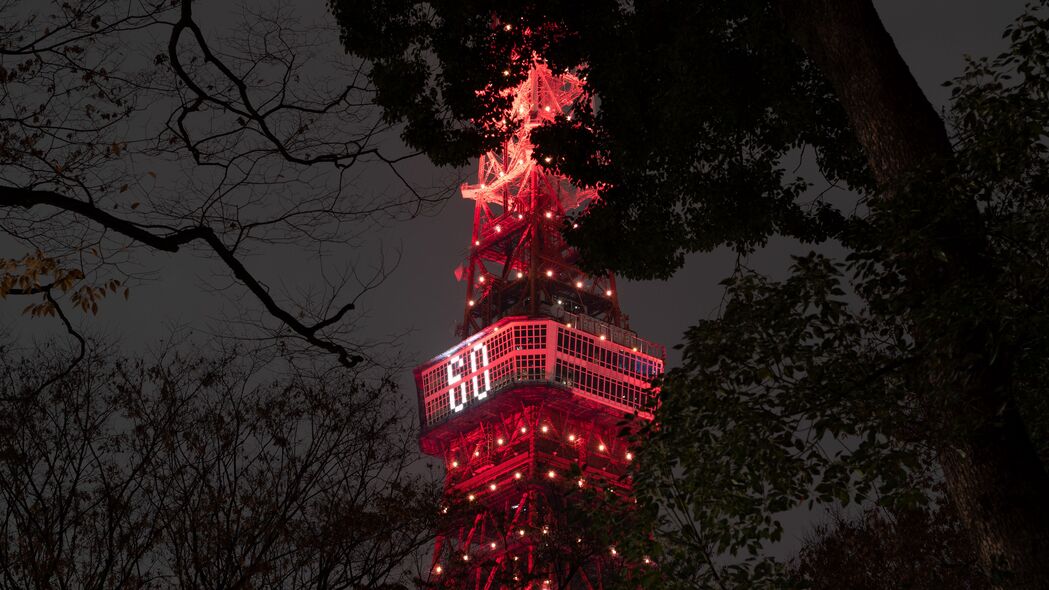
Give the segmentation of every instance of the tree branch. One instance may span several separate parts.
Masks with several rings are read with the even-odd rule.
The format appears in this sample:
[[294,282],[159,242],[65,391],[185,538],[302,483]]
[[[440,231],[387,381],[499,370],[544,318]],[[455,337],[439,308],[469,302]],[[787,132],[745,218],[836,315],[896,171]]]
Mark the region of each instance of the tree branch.
[[0,185],[0,207],[18,207],[29,209],[39,205],[49,206],[81,216],[154,249],[167,252],[178,252],[181,246],[197,241],[206,243],[233,273],[259,300],[271,315],[284,323],[303,339],[312,345],[336,355],[343,366],[352,367],[364,360],[361,355],[352,353],[343,346],[317,336],[318,332],[338,321],[355,306],[351,303],[343,306],[336,315],[312,325],[303,324],[274,300],[264,285],[258,281],[212,228],[202,225],[172,230],[169,234],[159,235],[138,224],[112,215],[89,203],[50,191],[40,191]]

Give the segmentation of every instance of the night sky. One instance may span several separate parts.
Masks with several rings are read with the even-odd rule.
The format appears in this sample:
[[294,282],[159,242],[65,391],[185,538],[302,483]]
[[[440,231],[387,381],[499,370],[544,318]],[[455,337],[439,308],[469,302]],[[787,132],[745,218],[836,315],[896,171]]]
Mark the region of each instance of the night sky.
[[[399,255],[400,261],[387,281],[362,299],[360,338],[393,342],[386,350],[401,357],[406,364],[419,364],[457,343],[453,329],[462,316],[465,286],[456,282],[453,271],[463,258],[469,240],[473,203],[455,194],[443,206],[411,220],[387,219],[381,225],[361,226],[360,247],[329,248],[326,264],[332,269],[354,264],[365,274],[383,260],[389,266]],[[238,285],[219,293],[206,288],[229,284],[219,273],[225,269],[208,258],[189,252],[151,257],[144,265],[155,272],[155,279],[133,287],[130,301],[104,301],[97,318],[73,313],[74,321],[89,333],[106,334],[125,343],[128,348],[149,347],[176,325],[201,333],[221,333],[229,310],[243,305],[250,295]],[[961,73],[965,55],[990,56],[1005,48],[1000,32],[1024,7],[1021,0],[875,0],[883,20],[918,81],[937,108],[944,107],[949,92],[939,84]],[[723,292],[717,283],[731,272],[736,256],[727,250],[691,256],[684,269],[668,282],[619,282],[620,301],[633,329],[644,338],[668,345],[671,366],[678,360],[672,348],[687,326],[716,313]],[[320,285],[318,268],[307,252],[276,249],[258,250],[246,263],[276,291],[294,297],[306,285]],[[7,331],[22,343],[59,329],[55,319],[25,320],[18,315],[26,300],[15,298],[0,304],[0,333]],[[751,257],[748,265],[776,276],[785,273],[790,254],[807,251],[800,245],[777,240]],[[434,186],[471,171],[436,170],[421,160],[406,168],[414,182]],[[360,191],[375,194],[398,189],[389,176],[369,173],[359,178]],[[328,21],[324,1],[301,4],[304,21]],[[24,253],[0,239],[0,257],[19,257]],[[221,14],[207,20],[216,31],[228,25]],[[401,372],[407,395],[415,394],[408,370]],[[340,51],[334,32],[330,32],[332,51]]]

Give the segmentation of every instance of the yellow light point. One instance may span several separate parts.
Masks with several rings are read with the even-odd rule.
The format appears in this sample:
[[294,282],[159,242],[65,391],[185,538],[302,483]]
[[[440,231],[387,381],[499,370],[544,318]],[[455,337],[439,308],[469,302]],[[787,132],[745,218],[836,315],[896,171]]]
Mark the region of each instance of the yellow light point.
[[585,480],[581,478],[581,479],[578,480],[578,486],[580,487],[584,487],[585,483]]
[[612,296],[612,290],[608,289],[610,290],[606,290],[606,296]]
[[566,119],[570,121],[571,121],[572,117],[572,114],[568,114],[567,116],[566,114]]
[[505,441],[504,440],[503,438],[498,438],[496,442],[497,442],[497,445],[503,445]]
[[480,186],[480,188],[484,189],[487,188],[487,187],[485,183],[482,183]]
[[495,542],[491,542],[490,544],[490,548],[494,550],[495,549],[497,548],[497,544]]
[[570,323],[566,323],[566,327],[568,328],[572,328],[572,324],[569,322]]
[[552,270],[547,270],[546,272],[546,276],[551,277],[552,277],[554,273],[553,272]]
[[483,276],[482,275],[479,279],[480,284],[481,283],[484,283],[486,280],[487,279]]
[[550,112],[551,111],[551,107],[548,105],[544,107],[544,109],[546,112]]
[[541,428],[541,432],[546,433],[547,433],[549,429],[548,426],[544,425]]
[[502,230],[501,225],[497,225],[495,226],[495,230],[497,233],[501,233]]
[[[544,157],[544,162],[547,163],[551,163],[552,159],[550,156],[546,156],[548,157]],[[550,217],[549,213],[548,212],[547,216]]]
[[547,534],[549,533],[549,528],[544,526],[542,529],[542,534],[546,535]]
[[458,461],[457,460],[453,460],[451,463],[451,467],[453,468],[457,468],[459,465]]
[[468,554],[464,554],[462,558],[464,562],[465,561],[469,561],[470,560],[470,556]]
[[638,347],[634,346],[636,347],[632,347],[632,349],[635,353],[636,352],[638,351]]
[[480,241],[479,240],[475,240],[475,246],[479,246],[480,245]]
[[631,452],[627,452],[625,456],[625,457],[627,461],[631,461],[633,459],[633,455]]
[[519,213],[517,217],[518,217],[519,221],[520,220],[524,218],[524,215]]
[[479,457],[480,453],[479,450],[475,450],[473,455],[475,456],[473,457]]
[[517,274],[517,278],[520,279],[524,277],[523,272],[520,272],[520,270]]
[[509,70],[503,70],[502,73],[504,77],[509,76],[510,74]]
[[578,224],[579,223],[573,223],[572,227],[574,228],[572,229],[577,229],[579,227]]
[[600,443],[598,446],[598,450],[600,451],[604,451],[606,450],[606,446],[604,443]]
[[520,479],[523,477],[521,472],[515,472],[514,474],[514,478],[519,480]]
[[556,477],[556,473],[554,470],[550,470],[547,474],[548,478],[552,478],[551,479]]
[[548,219],[553,217],[553,213],[551,211],[547,211],[546,213],[545,211],[545,217],[548,218]]
[[[518,561],[519,560],[519,556],[514,556],[513,559],[514,561]],[[516,576],[515,579],[517,579]]]
[[576,435],[572,434],[569,434],[568,437],[567,437],[570,442],[575,442],[576,440]]
[[646,565],[652,563],[651,559],[649,557],[645,556],[643,559],[643,561]]
[[520,431],[522,434],[527,432],[527,427],[523,426],[520,429]]
[[578,288],[582,288],[583,286],[583,282],[581,281],[577,281],[576,283],[576,287]]
[[611,546],[610,551],[612,555],[617,555],[617,550],[613,547],[612,548]]
[[606,336],[602,334],[601,336],[600,334],[600,340],[604,341],[605,339],[606,341]]
[[525,530],[523,529],[519,529],[518,534],[520,536],[524,536],[525,534]]
[[495,483],[493,483],[489,485],[489,489],[494,492],[497,488],[497,484]]
[[506,24],[504,28],[504,30],[508,31],[512,30],[512,25],[510,24]]
[[439,564],[435,566],[434,571],[437,575],[438,574],[442,573],[443,569],[443,567]]
[[471,307],[475,305],[475,302],[473,300],[469,300],[467,305]]
[[563,303],[561,299],[558,299],[557,302],[558,305],[562,305],[562,303]]
[[473,494],[469,494],[468,497],[468,501],[472,502],[473,501],[475,500],[475,495]]

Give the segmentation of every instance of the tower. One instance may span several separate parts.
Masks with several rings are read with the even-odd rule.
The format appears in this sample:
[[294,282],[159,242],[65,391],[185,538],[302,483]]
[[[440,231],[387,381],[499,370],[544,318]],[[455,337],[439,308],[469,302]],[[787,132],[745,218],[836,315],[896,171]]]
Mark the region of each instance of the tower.
[[614,276],[587,276],[578,267],[578,252],[564,242],[559,231],[566,218],[597,197],[595,189],[580,189],[532,158],[531,130],[560,116],[571,118],[570,106],[581,93],[582,82],[570,74],[555,75],[544,65],[537,63],[514,93],[513,116],[522,121],[519,129],[500,149],[479,157],[477,184],[462,186],[463,197],[475,201],[473,230],[466,262],[455,273],[467,286],[467,299],[459,335],[463,341],[414,370],[420,405],[422,450],[446,461],[446,493],[453,513],[435,548],[430,580],[436,587],[484,590],[515,589],[600,588],[604,577],[623,564],[612,541],[596,546],[584,523],[572,522],[573,503],[595,494],[628,504],[632,495],[625,469],[634,456],[619,434],[623,417],[631,413],[649,419],[655,394],[648,382],[663,371],[664,348],[636,336],[620,311]]

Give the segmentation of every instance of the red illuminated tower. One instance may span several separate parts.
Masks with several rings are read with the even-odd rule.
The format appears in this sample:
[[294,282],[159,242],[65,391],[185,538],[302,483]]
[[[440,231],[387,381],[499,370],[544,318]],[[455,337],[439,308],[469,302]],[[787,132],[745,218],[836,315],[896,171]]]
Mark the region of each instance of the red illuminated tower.
[[[589,276],[578,270],[578,252],[563,242],[559,229],[567,214],[577,211],[596,197],[596,191],[580,189],[532,158],[530,131],[560,115],[571,117],[570,107],[581,91],[581,82],[571,74],[555,75],[539,63],[514,93],[513,116],[523,122],[518,132],[498,150],[480,156],[477,184],[462,186],[463,197],[475,201],[474,224],[467,261],[455,274],[467,283],[467,301],[459,335],[465,340],[415,370],[420,406],[422,451],[445,459],[447,495],[462,502],[466,509],[442,534],[435,549],[430,581],[439,587],[484,590],[515,589],[602,588],[602,577],[619,564],[614,545],[583,551],[588,539],[585,526],[568,522],[566,487],[592,488],[626,501],[631,497],[630,483],[622,477],[633,456],[618,434],[623,416],[636,413],[649,419],[654,393],[648,382],[663,371],[664,348],[637,337],[619,308],[614,276]],[[567,545],[552,548],[554,538]]]

